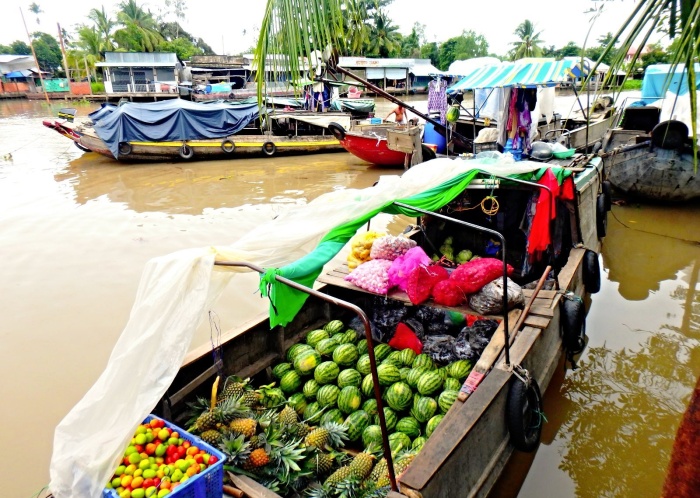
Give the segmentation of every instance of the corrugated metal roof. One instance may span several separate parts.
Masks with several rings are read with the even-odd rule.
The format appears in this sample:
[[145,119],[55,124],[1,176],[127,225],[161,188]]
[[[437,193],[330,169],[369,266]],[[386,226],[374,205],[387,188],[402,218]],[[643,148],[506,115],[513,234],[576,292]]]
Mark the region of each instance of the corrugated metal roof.
[[141,62],[100,62],[95,64],[96,67],[138,67],[142,68],[163,67],[175,67],[175,63],[169,62],[151,62],[143,61]]
[[162,66],[167,65],[175,65],[178,61],[177,55],[174,53],[160,52],[105,52],[105,63],[113,65],[120,63],[125,66],[132,66],[136,63],[146,64],[150,66],[158,65]]
[[32,62],[33,62],[33,57],[29,55],[22,55],[4,54],[0,54],[0,63],[4,63],[15,62],[21,59],[26,59]]

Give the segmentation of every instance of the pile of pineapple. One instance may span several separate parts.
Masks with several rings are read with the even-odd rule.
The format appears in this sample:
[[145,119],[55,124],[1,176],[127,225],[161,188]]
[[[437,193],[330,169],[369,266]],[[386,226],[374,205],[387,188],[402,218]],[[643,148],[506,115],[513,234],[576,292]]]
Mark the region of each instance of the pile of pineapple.
[[[249,381],[232,376],[226,379],[223,390],[217,395],[217,380],[214,386],[211,400],[200,399],[191,407],[199,414],[190,421],[189,431],[199,435],[206,442],[221,449],[228,456],[225,466],[226,470],[249,476],[273,491],[284,496],[300,494],[314,498],[327,498],[341,496],[352,496],[360,498],[385,497],[390,488],[387,461],[381,457],[382,451],[380,446],[372,444],[354,456],[341,450],[347,438],[345,426],[331,421],[313,428],[300,418],[300,414],[284,402],[284,397],[280,398],[279,390],[270,385],[255,390]],[[393,454],[396,476],[400,475],[408,466],[419,450],[398,450]]]

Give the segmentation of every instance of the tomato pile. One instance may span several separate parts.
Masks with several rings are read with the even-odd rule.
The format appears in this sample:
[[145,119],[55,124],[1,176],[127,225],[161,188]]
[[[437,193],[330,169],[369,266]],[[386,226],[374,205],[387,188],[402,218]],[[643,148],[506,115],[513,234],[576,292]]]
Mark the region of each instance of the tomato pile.
[[202,472],[209,466],[217,462],[217,457],[212,455],[183,439],[179,433],[165,426],[165,421],[155,418],[139,425],[129,445],[125,450],[123,458],[106,487],[114,489],[120,498],[160,498],[166,496],[195,475]]

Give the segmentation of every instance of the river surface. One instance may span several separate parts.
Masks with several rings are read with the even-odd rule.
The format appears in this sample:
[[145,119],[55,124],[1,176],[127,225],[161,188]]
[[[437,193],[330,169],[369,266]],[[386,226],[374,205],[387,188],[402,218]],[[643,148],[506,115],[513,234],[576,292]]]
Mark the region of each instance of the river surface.
[[[0,298],[0,420],[5,459],[0,468],[1,497],[32,498],[48,483],[54,428],[99,377],[128,318],[144,264],[151,258],[186,248],[228,244],[278,214],[330,190],[369,187],[382,175],[401,172],[373,167],[346,153],[206,162],[123,165],[92,153],[82,153],[64,138],[40,124],[66,104],[17,100],[0,102],[0,254],[2,273]],[[560,368],[545,396],[546,423],[541,447],[532,455],[519,454],[511,460],[495,495],[527,497],[558,496],[600,497],[659,496],[677,427],[700,372],[700,300],[696,297],[700,264],[699,206],[667,207],[630,204],[612,208],[602,254],[603,276],[601,291],[593,296],[587,321],[588,345],[578,360],[578,370]],[[265,309],[265,302],[253,292],[258,277],[237,280],[213,310],[222,329],[227,329]],[[210,340],[210,325],[206,323],[199,329],[192,346]],[[384,116],[393,106],[380,101],[376,115]],[[83,105],[78,114],[85,115],[95,106]]]

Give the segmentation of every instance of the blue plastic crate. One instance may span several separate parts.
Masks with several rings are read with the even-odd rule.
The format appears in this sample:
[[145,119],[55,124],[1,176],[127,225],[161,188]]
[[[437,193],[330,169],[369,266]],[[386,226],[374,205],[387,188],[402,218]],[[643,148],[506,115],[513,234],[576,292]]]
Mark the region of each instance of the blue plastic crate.
[[[202,472],[188,479],[185,483],[180,485],[166,496],[176,498],[221,498],[223,491],[223,466],[227,457],[224,453],[208,444],[198,437],[187,432],[183,429],[163,419],[166,427],[178,432],[181,438],[215,456],[218,460],[216,463],[208,467]],[[119,498],[118,493],[113,489],[104,488],[102,498]],[[144,423],[154,419],[161,419],[154,415],[149,415],[144,421]]]

